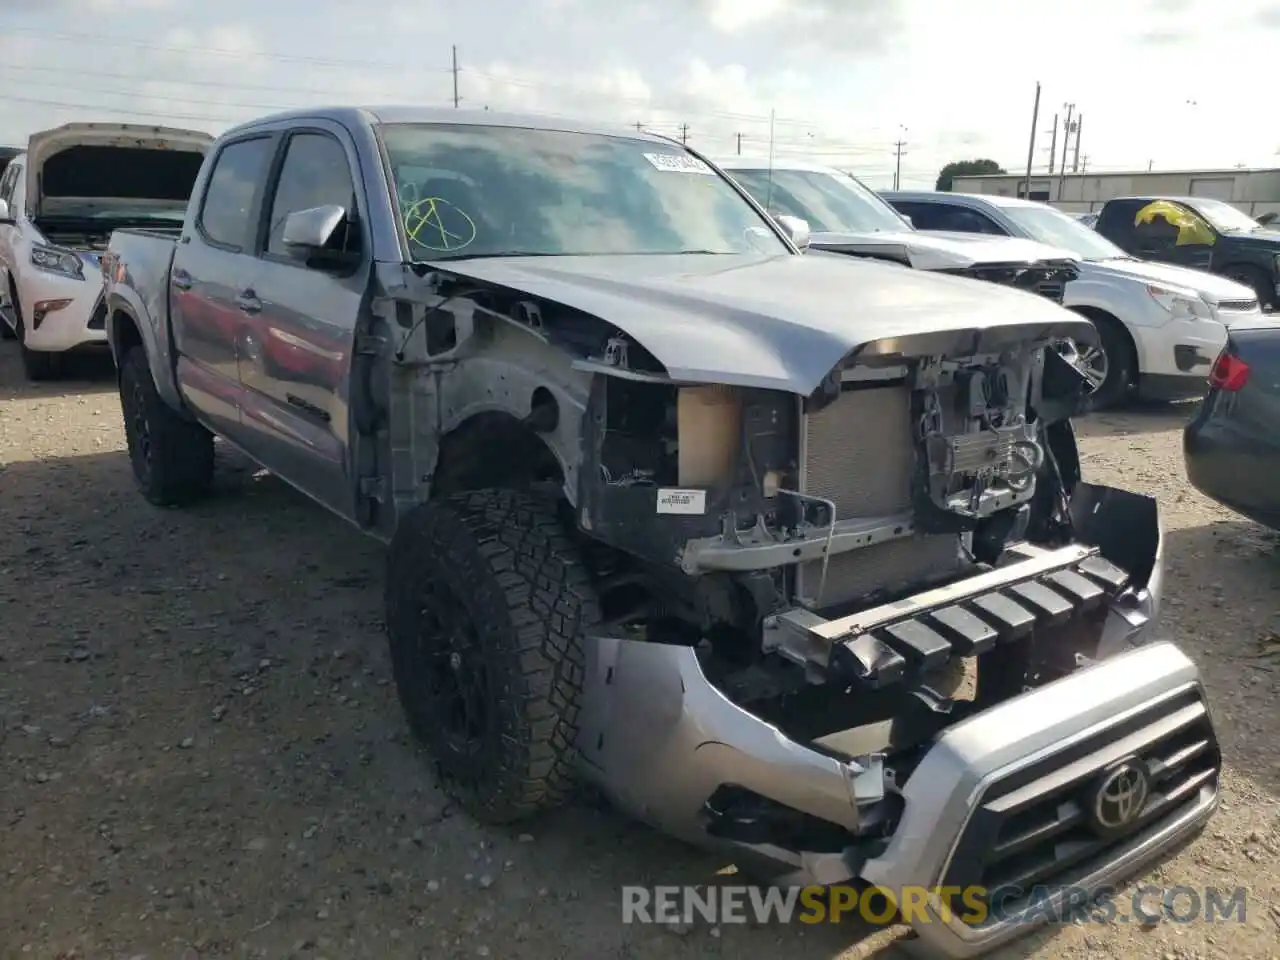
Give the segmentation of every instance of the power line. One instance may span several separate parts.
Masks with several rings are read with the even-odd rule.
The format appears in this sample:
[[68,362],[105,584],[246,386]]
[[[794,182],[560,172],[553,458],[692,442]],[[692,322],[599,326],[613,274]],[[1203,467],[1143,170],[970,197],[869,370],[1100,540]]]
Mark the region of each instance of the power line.
[[[194,52],[252,60],[307,64],[332,67],[358,67],[386,72],[403,71],[404,67],[401,63],[349,58],[330,58],[247,50],[195,44],[164,44],[114,36],[105,38],[98,35],[63,31],[53,32],[27,28],[6,28],[6,34],[20,34],[40,40],[58,42],[91,42],[95,48],[125,46],[141,49],[188,54]],[[424,72],[433,73],[452,73],[456,80],[463,73],[499,84],[530,89],[575,91],[581,93],[581,87],[568,83],[522,78],[518,76],[500,76],[455,64],[450,68],[435,68]],[[727,111],[685,110],[687,114],[718,119],[768,123],[769,116]],[[777,125],[809,128],[820,126],[812,120],[776,117]],[[615,102],[652,106],[652,100],[614,95],[606,95],[605,99]],[[66,70],[62,68],[15,67],[15,69],[45,69]],[[285,89],[273,86],[261,85],[258,89]],[[132,78],[136,75],[118,74],[121,79]],[[173,83],[196,82],[174,78]],[[205,80],[198,85],[217,86]],[[247,85],[227,84],[248,89]]]
[[219,123],[241,123],[243,119],[220,116],[174,114],[161,112],[129,110],[124,108],[68,102],[10,96],[6,94],[0,100],[11,102],[74,110],[81,112],[92,110],[152,119],[192,120]]
[[[97,112],[149,119],[192,121],[214,124],[238,124],[249,118],[226,115],[183,111],[179,108],[172,110],[143,110],[105,104],[91,104],[69,100],[13,96],[0,94],[0,102],[10,102],[80,112]],[[846,158],[878,152],[875,148],[854,144],[814,151],[805,141],[779,141],[775,144],[779,151],[798,153],[806,157],[835,157]],[[279,111],[305,109],[307,105],[272,105],[223,102],[212,106],[243,107],[254,107]],[[136,96],[136,92],[92,90],[92,92],[116,96]],[[198,103],[203,101],[158,96],[153,98],[173,102]],[[686,122],[678,125],[686,142],[690,128]],[[707,137],[711,141],[737,138],[727,137]],[[534,111],[534,115],[557,116]],[[637,123],[637,129],[643,129],[645,124]],[[78,87],[83,92],[91,92]]]
[[[277,84],[259,84],[195,79],[184,77],[144,76],[134,73],[85,69],[77,67],[74,72],[75,77],[97,77],[130,81],[138,83],[162,83],[185,86],[219,89],[228,89],[315,94],[320,95],[340,95],[336,90],[310,86],[302,87]],[[0,63],[0,71],[19,73],[51,73],[64,77],[70,72],[65,65],[52,66]],[[438,74],[443,76],[453,71],[446,69],[424,71],[427,75]],[[44,81],[27,81],[39,85],[50,85]]]
[[105,45],[111,47],[125,46],[167,52],[196,52],[250,59],[303,63],[323,66],[346,67],[355,66],[385,70],[402,69],[400,65],[371,60],[328,58],[267,52],[192,44],[162,44],[118,36],[104,37],[100,35],[69,32],[52,32],[26,28],[5,27],[5,35],[20,34],[57,42],[91,42],[96,48]]

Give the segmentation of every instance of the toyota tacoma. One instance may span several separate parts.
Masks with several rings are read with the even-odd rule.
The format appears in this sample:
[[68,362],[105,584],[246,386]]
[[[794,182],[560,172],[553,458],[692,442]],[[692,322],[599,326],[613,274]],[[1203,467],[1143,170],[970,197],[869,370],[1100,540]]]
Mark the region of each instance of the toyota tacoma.
[[1173,645],[1151,638],[1162,590],[1162,540],[1155,500],[1083,481],[1069,417],[1085,402],[1086,380],[1048,344],[1065,337],[1093,341],[1090,322],[1031,292],[856,258],[811,256],[714,164],[667,137],[559,120],[420,107],[314,109],[255,121],[225,132],[207,154],[179,239],[124,228],[113,235],[103,265],[129,454],[140,492],[154,504],[190,503],[210,489],[215,433],[331,511],[387,544],[385,616],[395,680],[409,724],[434,757],[443,787],[480,821],[510,823],[567,800],[577,782],[595,783],[624,810],[681,839],[726,851],[744,871],[782,883],[868,882],[891,892],[922,886],[1001,889],[1004,909],[970,925],[932,899],[930,919],[915,918],[920,946],[950,957],[977,955],[1046,918],[1037,889],[1099,888],[1158,860],[1207,821],[1218,801],[1220,752],[1196,666]]

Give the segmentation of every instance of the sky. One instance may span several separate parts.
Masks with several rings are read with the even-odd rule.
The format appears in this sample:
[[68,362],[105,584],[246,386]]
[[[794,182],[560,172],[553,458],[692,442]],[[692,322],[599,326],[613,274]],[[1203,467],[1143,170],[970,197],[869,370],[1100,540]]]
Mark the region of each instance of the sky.
[[1080,157],[1090,171],[1280,165],[1280,136],[1266,118],[1280,36],[1280,0],[1082,0],[1017,4],[1011,0],[643,0],[373,0],[0,0],[0,144],[22,146],[29,133],[77,120],[146,122],[218,132],[236,123],[291,107],[335,103],[453,105],[455,73],[461,106],[610,120],[678,136],[715,157],[740,153],[767,158],[771,141],[777,157],[806,158],[851,171],[876,189],[891,186],[900,140],[902,187],[931,187],[941,166],[952,160],[990,157],[1012,172],[1025,172],[1037,81],[1042,87],[1034,170],[1046,171],[1054,116],[1072,102],[1080,119]]

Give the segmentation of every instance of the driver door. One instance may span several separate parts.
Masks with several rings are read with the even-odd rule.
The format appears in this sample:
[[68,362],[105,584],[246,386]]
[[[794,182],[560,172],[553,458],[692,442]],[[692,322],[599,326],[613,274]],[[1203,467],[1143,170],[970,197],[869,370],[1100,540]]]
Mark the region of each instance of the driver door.
[[1194,211],[1182,204],[1168,200],[1167,205],[1177,210],[1179,223],[1172,223],[1164,216],[1155,216],[1135,224],[1134,233],[1137,256],[1146,259],[1163,262],[1205,271],[1209,271],[1213,257],[1213,250],[1217,237],[1216,231]]
[[[344,515],[352,507],[348,469],[348,387],[355,329],[372,271],[371,246],[364,215],[364,199],[356,189],[354,150],[343,130],[317,125],[287,131],[264,200],[265,219],[259,240],[259,265],[252,290],[244,291],[249,303],[239,352],[244,401],[242,417],[252,454],[269,469],[293,480],[305,491]],[[340,240],[345,250],[362,254],[358,266],[338,270],[311,265],[283,244],[284,222],[291,213],[326,205],[341,205],[349,215]]]

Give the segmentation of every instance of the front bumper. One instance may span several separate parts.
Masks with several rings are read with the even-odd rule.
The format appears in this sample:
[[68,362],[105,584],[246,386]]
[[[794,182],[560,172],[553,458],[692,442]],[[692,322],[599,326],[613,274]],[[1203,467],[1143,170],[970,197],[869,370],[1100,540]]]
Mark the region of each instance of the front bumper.
[[[43,352],[64,352],[88,345],[107,344],[102,278],[94,271],[87,271],[85,280],[77,280],[33,270],[22,278],[19,291],[25,327],[25,344],[28,349]],[[58,303],[69,301],[57,308],[44,311],[40,316],[39,305]]]
[[1135,326],[1131,328],[1137,341],[1140,375],[1144,377],[1185,379],[1201,390],[1214,360],[1226,342],[1226,328],[1219,322],[1207,320],[1172,320],[1160,326]]
[[[949,958],[978,956],[1084,904],[1089,895],[1130,878],[1195,834],[1213,814],[1219,799],[1220,752],[1195,665],[1172,644],[1156,643],[1109,660],[984,712],[947,730],[926,756],[905,787],[906,812],[887,851],[863,865],[862,877],[906,903],[922,904],[910,919],[926,953]],[[1107,782],[1107,773],[1128,760],[1145,769],[1151,789],[1134,816],[1134,829],[1112,839],[1091,828],[1088,813]],[[964,917],[948,895],[956,890],[1007,891],[989,915]],[[923,898],[912,894],[923,886],[929,893]]]
[[[1053,550],[1025,544],[995,570],[876,609],[829,622],[806,610],[785,614],[770,626],[775,652],[806,664],[816,684],[863,685],[870,696],[898,684],[906,701],[926,660],[994,651],[1015,637],[1085,624],[1098,633],[1097,663],[956,722],[938,735],[918,766],[905,773],[904,807],[888,842],[872,837],[897,814],[883,814],[895,800],[895,754],[856,752],[865,726],[803,740],[736,703],[717,685],[699,648],[612,636],[589,638],[578,744],[582,772],[630,814],[682,840],[727,852],[743,872],[785,884],[833,884],[865,879],[892,892],[938,886],[954,865],[972,862],[970,827],[999,784],[1037,764],[1051,768],[1040,780],[1072,784],[1130,750],[1162,750],[1157,734],[1133,741],[1133,720],[1179,698],[1185,721],[1208,724],[1195,666],[1171,644],[1149,644],[1162,590],[1162,541],[1154,499],[1080,483],[1072,499],[1080,543]],[[1156,857],[1210,816],[1217,797],[1217,743],[1210,726],[1204,748],[1208,771],[1187,804],[1135,827],[1134,833],[1051,875],[1051,881],[1096,887]],[[730,787],[834,828],[843,840],[811,850],[778,840],[729,836],[713,827],[714,798]],[[1013,911],[975,929],[935,910],[917,923],[921,937],[949,956],[969,956],[1026,931],[1030,922],[1016,903]],[[963,619],[940,616],[961,607],[987,624],[965,647]],[[941,636],[940,622],[950,622],[946,653],[929,648],[928,635]]]

